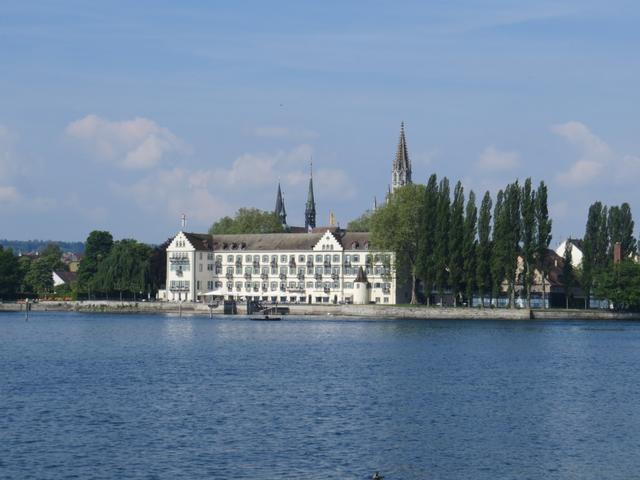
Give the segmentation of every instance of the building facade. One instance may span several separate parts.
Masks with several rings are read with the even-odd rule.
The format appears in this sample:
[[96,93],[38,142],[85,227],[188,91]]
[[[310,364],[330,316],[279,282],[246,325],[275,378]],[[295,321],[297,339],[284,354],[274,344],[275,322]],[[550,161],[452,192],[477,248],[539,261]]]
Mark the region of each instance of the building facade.
[[[166,289],[160,293],[162,299],[172,301],[197,301],[209,291],[230,300],[260,300],[265,302],[326,304],[333,303],[370,303],[388,304],[405,303],[411,299],[406,289],[398,286],[394,269],[394,254],[370,250],[369,233],[349,232],[335,228],[331,229],[317,229],[304,233],[217,235],[178,232],[167,248],[167,266]],[[363,297],[360,290],[363,286],[355,281],[361,280],[364,273],[368,283],[367,294]],[[357,274],[362,270],[359,280]]]

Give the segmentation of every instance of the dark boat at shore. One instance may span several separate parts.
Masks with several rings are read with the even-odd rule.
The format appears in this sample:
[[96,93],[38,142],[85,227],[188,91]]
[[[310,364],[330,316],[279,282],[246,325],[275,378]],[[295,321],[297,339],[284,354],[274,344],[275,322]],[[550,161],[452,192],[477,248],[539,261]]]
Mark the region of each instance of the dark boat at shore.
[[264,316],[255,317],[251,317],[251,320],[256,321],[281,321],[281,317],[276,317],[268,315],[264,315]]

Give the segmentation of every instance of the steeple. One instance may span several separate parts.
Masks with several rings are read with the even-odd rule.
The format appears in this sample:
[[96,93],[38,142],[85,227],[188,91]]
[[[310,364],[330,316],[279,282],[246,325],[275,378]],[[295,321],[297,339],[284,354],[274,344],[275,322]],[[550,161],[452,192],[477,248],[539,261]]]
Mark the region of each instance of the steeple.
[[305,228],[308,230],[316,227],[316,210],[314,196],[313,187],[312,166],[311,162],[311,167],[310,174],[308,194],[305,209]]
[[283,227],[286,227],[286,213],[283,195],[282,195],[280,183],[278,183],[278,187],[275,208],[274,212],[280,219]]
[[397,188],[412,183],[411,178],[411,165],[407,149],[404,128],[404,121],[401,124],[400,136],[396,154],[393,164],[392,177],[391,191],[393,191]]

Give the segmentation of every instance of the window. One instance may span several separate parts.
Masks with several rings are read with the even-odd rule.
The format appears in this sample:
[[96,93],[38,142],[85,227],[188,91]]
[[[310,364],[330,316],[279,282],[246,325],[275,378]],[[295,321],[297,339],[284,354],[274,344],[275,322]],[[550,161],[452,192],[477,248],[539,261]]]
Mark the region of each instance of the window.
[[234,269],[234,267],[227,267],[226,269],[226,273],[231,275],[233,275]]
[[242,274],[242,268],[241,266],[237,266],[235,269],[235,274],[238,275]]
[[339,263],[340,259],[339,260],[339,255],[335,255],[335,253],[332,258],[332,261],[335,263]]
[[227,262],[229,263],[233,263],[234,259],[233,255],[227,255]]
[[260,267],[256,266],[254,266],[253,269],[253,274],[257,274],[256,275],[260,273]]
[[268,263],[269,259],[268,255],[263,255],[262,258],[262,262],[264,263]]
[[359,254],[358,256],[357,254],[352,256],[352,261],[355,263],[359,262],[360,260]]
[[235,286],[236,290],[241,290],[242,288],[242,282],[236,282]]
[[287,267],[286,266],[282,266],[279,268],[279,272],[282,276],[282,274],[286,275],[287,271]]
[[222,261],[222,255],[216,255],[215,258],[216,263],[221,263]]
[[280,262],[282,263],[286,263],[287,261],[287,255],[281,255],[280,258]]
[[353,289],[353,282],[346,282],[343,284],[345,289]]
[[381,288],[381,283],[377,282],[375,283],[374,284],[374,288]]
[[276,275],[277,273],[277,267],[273,266],[272,266],[270,270],[270,271],[272,275]]
[[199,254],[199,259],[202,260],[203,258],[203,254],[201,251]]
[[273,291],[277,290],[277,282],[270,282],[270,290]]
[[251,255],[247,255],[246,254],[245,259],[247,262],[251,262],[252,261],[252,257]]
[[296,273],[296,267],[289,267],[289,274],[291,275],[295,275]]
[[299,255],[298,260],[298,261],[302,263],[305,262],[305,256],[303,255]]
[[202,272],[203,270],[203,264],[201,263],[200,262],[198,266],[199,268],[199,272]]
[[213,281],[207,281],[207,289],[209,290],[213,290]]
[[223,284],[222,281],[217,281],[215,282],[214,283],[214,287],[217,288],[221,288]]
[[207,260],[213,260],[214,256],[213,257],[213,253],[208,253],[207,256]]
[[331,263],[331,255],[325,255],[324,258],[324,262],[327,263]]
[[323,267],[320,266],[316,266],[315,268],[315,272],[316,274],[320,274],[321,275],[323,271]]
[[213,271],[213,263],[208,263],[207,266],[207,271]]
[[315,261],[318,262],[322,262],[322,257],[323,259],[322,255],[319,254],[315,256]]
[[306,284],[306,288],[313,288],[314,284],[314,282],[307,282]]
[[260,261],[260,256],[258,255],[254,255],[253,257],[253,261],[259,263]]
[[197,290],[200,290],[200,283],[199,279],[196,283],[196,286]]
[[244,271],[245,275],[248,274],[250,275],[252,271],[252,267],[245,267],[245,270]]

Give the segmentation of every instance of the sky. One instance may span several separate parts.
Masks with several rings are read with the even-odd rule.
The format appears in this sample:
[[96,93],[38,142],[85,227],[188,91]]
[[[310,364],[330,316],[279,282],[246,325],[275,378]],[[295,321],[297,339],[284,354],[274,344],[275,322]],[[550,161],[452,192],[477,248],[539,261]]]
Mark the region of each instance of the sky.
[[84,240],[92,229],[108,230],[115,236],[159,244],[180,230],[180,214],[187,215],[187,231],[205,232],[214,221],[245,206],[273,210],[278,182],[282,185],[290,225],[303,225],[310,162],[312,158],[318,225],[327,224],[331,210],[342,227],[385,197],[401,124],[404,120],[414,182],[425,183],[431,173],[462,181],[466,191],[495,193],[509,182],[527,178],[548,183],[555,246],[566,236],[582,236],[589,205],[598,200],[610,205],[628,201],[639,219],[640,145],[640,28],[640,4],[633,1],[363,1],[242,1],[30,2],[3,0],[0,11],[0,238],[27,239]]

